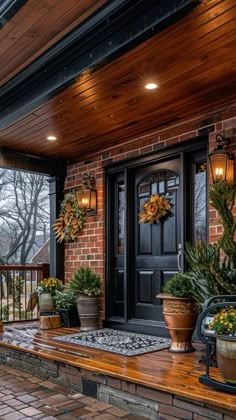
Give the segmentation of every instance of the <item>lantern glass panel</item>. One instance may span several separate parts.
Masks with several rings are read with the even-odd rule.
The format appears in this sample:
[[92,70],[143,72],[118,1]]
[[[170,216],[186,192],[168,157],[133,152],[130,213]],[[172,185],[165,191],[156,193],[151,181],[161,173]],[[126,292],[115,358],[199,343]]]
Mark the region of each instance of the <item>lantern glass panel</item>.
[[209,178],[209,182],[211,183],[215,182],[224,181],[226,180],[228,154],[224,152],[220,153],[216,153],[209,156],[210,165]]
[[233,158],[229,157],[227,163],[227,172],[226,176],[227,182],[229,185],[234,185],[234,183],[235,163]]
[[78,202],[79,207],[87,209],[88,208],[90,208],[90,194],[91,190],[89,189],[82,189],[84,190],[80,190],[76,191],[77,202]]

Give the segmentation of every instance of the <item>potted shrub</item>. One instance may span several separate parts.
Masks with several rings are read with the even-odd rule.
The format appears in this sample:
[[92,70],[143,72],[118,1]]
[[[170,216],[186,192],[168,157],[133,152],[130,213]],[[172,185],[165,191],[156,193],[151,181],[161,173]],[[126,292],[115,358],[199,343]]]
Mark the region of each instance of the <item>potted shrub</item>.
[[208,328],[216,334],[217,334],[216,343],[216,348],[217,364],[221,375],[226,383],[236,385],[236,307],[231,305],[221,309],[220,311],[217,311],[208,325]]
[[191,341],[197,319],[199,307],[194,298],[193,297],[193,290],[190,278],[184,273],[177,273],[166,282],[163,288],[163,293],[158,294],[157,297],[163,300],[163,315],[171,340],[171,346],[168,351],[175,352],[191,352],[195,350],[192,345]]
[[69,282],[69,287],[76,293],[77,297],[77,307],[79,315],[80,321],[80,327],[81,331],[87,331],[99,328],[98,327],[98,297],[101,291],[101,283],[100,276],[93,271],[88,267],[81,267],[76,270]]
[[60,314],[62,325],[66,327],[75,327],[80,325],[79,322],[79,318],[76,306],[76,297],[72,289],[65,288],[64,290],[60,291],[61,290],[56,290],[54,299],[57,312]]

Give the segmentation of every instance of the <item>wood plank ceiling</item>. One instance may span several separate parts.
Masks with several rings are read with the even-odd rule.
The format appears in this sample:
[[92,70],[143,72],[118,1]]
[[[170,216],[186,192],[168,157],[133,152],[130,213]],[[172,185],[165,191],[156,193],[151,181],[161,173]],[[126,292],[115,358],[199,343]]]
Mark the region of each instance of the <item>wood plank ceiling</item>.
[[34,60],[76,26],[83,21],[100,7],[105,4],[108,0],[34,0],[28,0],[24,6],[4,25],[0,32],[0,86],[6,82]]
[[[147,133],[194,116],[200,113],[207,115],[209,110],[227,104],[234,104],[236,97],[236,24],[236,7],[235,0],[204,0],[186,16],[156,34],[103,67],[84,70],[74,83],[22,117],[0,130],[0,146],[24,153],[29,153],[46,157],[63,158],[68,160],[83,159],[96,152],[124,142],[141,134]],[[37,40],[37,30],[43,17],[40,9],[35,17],[36,23],[31,30],[27,29],[21,45],[21,56],[15,60],[13,65],[5,59],[5,66],[0,70],[1,82],[5,81],[32,59],[55,41],[57,26],[61,21],[60,35],[79,21],[80,17],[77,8],[77,18],[73,20],[71,14],[76,8],[77,1],[68,0],[63,2],[49,0],[43,2],[47,11],[60,3],[67,8],[68,19],[66,24],[64,9],[55,26],[51,28],[48,20],[48,35],[42,34],[41,40]],[[3,42],[5,51],[13,60],[10,44],[14,38],[12,33],[10,40],[5,36],[0,43],[0,51]],[[89,8],[85,8],[84,13],[92,12],[95,7],[105,2],[81,1],[80,5],[86,4]],[[151,91],[146,90],[144,86],[149,80],[158,83],[158,89]],[[50,142],[45,138],[51,134],[57,137],[56,142]],[[31,35],[33,40],[33,46],[26,48]],[[30,0],[27,6],[38,5],[37,1]],[[10,21],[2,30],[10,31]],[[15,19],[13,33],[17,33],[17,23]],[[1,58],[1,63],[4,58],[4,53]]]

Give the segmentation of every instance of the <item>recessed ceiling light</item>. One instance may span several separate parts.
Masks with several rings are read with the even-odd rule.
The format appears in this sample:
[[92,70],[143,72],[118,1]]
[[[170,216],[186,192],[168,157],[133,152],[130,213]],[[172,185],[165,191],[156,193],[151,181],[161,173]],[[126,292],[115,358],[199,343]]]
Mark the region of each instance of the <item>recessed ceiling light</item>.
[[47,140],[52,141],[58,140],[57,139],[57,137],[52,135],[48,135],[50,136],[47,136]]
[[151,90],[155,89],[159,86],[155,83],[151,82],[149,84],[148,82],[145,86],[146,89]]

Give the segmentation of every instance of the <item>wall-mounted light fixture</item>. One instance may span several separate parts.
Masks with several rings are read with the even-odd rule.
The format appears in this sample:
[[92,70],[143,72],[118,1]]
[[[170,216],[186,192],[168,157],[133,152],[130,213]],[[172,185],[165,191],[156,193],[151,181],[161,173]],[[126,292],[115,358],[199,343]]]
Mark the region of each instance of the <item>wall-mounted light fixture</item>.
[[97,207],[97,193],[96,188],[95,181],[94,177],[93,177],[86,173],[86,174],[83,175],[83,183],[80,187],[75,193],[78,204],[80,208],[84,208],[89,216],[93,216],[96,215]]
[[230,185],[234,185],[235,175],[235,169],[234,156],[231,152],[227,152],[225,149],[230,143],[230,138],[225,138],[221,135],[219,133],[216,137],[216,144],[217,142],[216,148],[208,155],[208,159],[209,165],[208,163],[209,173],[209,183],[212,184],[218,182],[224,182]]

